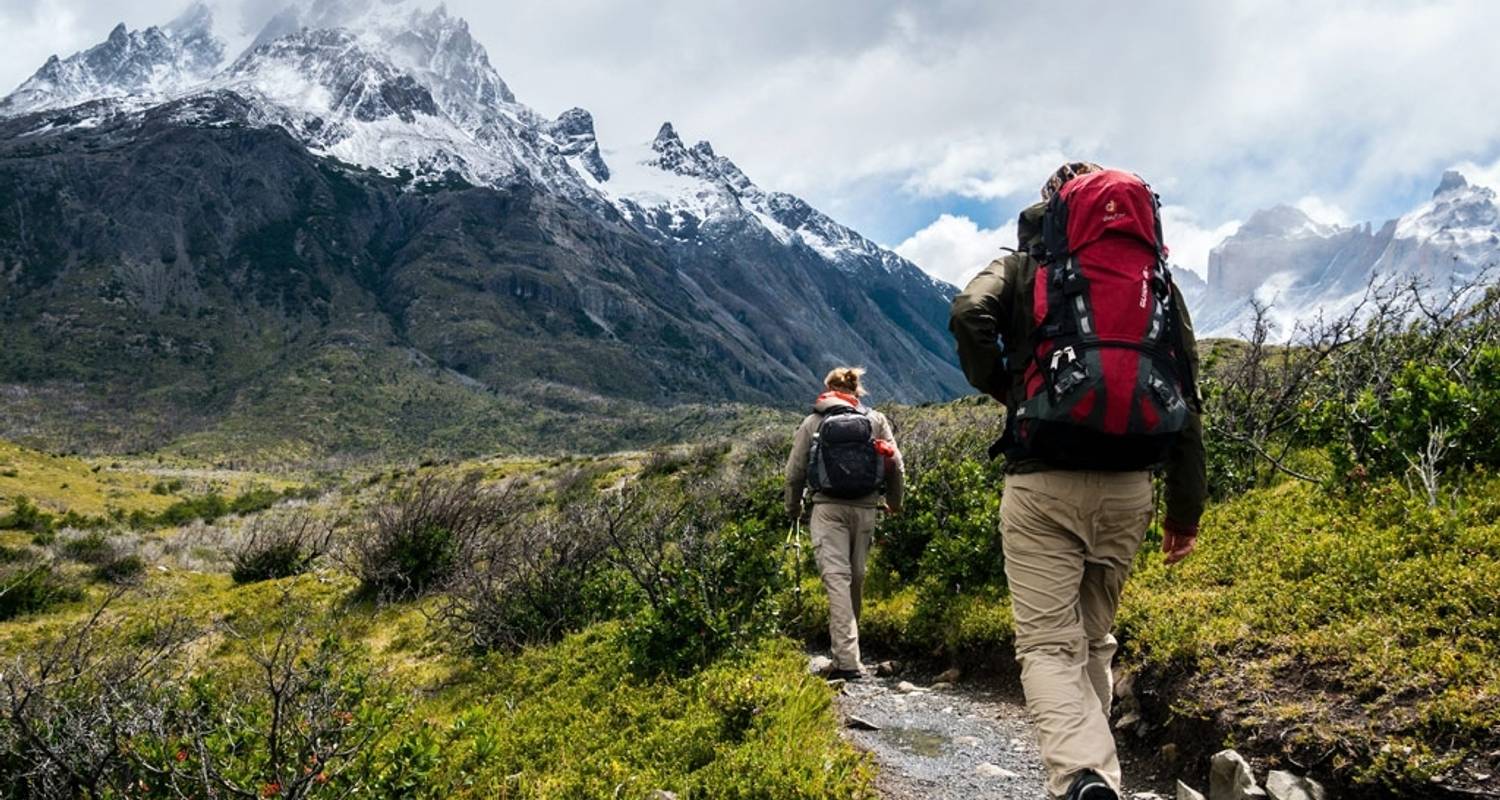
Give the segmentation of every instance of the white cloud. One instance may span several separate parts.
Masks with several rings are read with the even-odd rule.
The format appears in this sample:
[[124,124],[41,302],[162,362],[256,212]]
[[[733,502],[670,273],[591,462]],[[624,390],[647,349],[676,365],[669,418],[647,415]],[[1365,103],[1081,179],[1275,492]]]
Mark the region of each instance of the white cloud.
[[1306,195],[1296,202],[1294,206],[1316,222],[1327,225],[1348,226],[1351,221],[1349,214],[1340,207],[1326,201],[1315,195]]
[[895,252],[911,261],[933,276],[960,287],[964,285],[987,264],[1002,254],[1001,247],[1014,247],[1017,242],[1016,222],[1012,221],[994,229],[982,229],[968,216],[943,215],[893,248]]
[[1212,226],[1205,226],[1191,210],[1178,205],[1166,205],[1161,208],[1163,235],[1169,248],[1171,264],[1185,267],[1206,278],[1209,252],[1226,238],[1236,232],[1241,224],[1240,220],[1233,220]]

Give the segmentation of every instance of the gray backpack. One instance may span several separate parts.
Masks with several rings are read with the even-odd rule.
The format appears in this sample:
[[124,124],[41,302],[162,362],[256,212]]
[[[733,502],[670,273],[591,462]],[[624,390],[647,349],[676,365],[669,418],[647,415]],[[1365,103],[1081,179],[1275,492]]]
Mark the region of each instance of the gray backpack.
[[861,498],[880,491],[885,483],[885,458],[876,450],[874,426],[866,408],[855,409],[845,407],[832,409],[824,415],[813,437],[809,455],[809,485],[815,492],[839,499]]

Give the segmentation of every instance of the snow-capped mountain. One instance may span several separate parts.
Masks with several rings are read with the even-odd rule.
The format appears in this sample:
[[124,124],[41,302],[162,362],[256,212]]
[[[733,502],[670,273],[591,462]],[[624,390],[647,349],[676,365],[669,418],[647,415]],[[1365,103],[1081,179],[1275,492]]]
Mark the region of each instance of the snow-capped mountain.
[[64,60],[52,59],[0,105],[0,114],[13,116],[73,107],[103,99],[90,116],[63,124],[92,125],[102,116],[133,112],[168,101],[227,91],[251,101],[247,123],[285,128],[315,152],[390,175],[409,174],[416,180],[445,180],[454,175],[481,186],[528,180],[570,196],[603,201],[657,233],[678,240],[698,226],[750,221],[784,244],[806,246],[845,270],[872,265],[925,278],[925,273],[791,195],[760,189],[734,163],[703,141],[688,149],[668,122],[647,146],[599,149],[589,112],[575,108],[550,121],[518,102],[462,19],[411,0],[319,0],[307,8],[292,6],[273,17],[241,53],[215,24],[215,12],[204,2],[196,3],[169,25],[134,32],[118,25],[106,42]]
[[0,103],[0,115],[15,115],[76,105],[85,101],[111,97],[164,98],[204,81],[223,64],[226,44],[212,32],[212,14],[206,5],[198,4],[165,26],[130,32],[123,23],[116,26],[102,43],[62,60],[54,55],[37,72]]
[[1469,184],[1460,173],[1446,171],[1430,199],[1412,211],[1377,228],[1368,223],[1344,227],[1318,223],[1296,208],[1280,206],[1253,214],[1240,229],[1210,252],[1207,285],[1192,303],[1200,336],[1241,336],[1247,333],[1253,300],[1267,305],[1278,336],[1290,336],[1299,320],[1348,311],[1360,301],[1372,281],[1418,279],[1436,293],[1445,293],[1453,282],[1472,279],[1486,269],[1500,265],[1500,212],[1493,190]]
[[[318,0],[287,8],[252,30],[236,29],[206,1],[195,4],[172,23],[139,31],[118,27],[96,48],[49,62],[0,104],[0,184],[19,189],[0,193],[0,332],[13,352],[31,343],[78,368],[74,386],[124,381],[156,398],[173,394],[169,386],[217,387],[221,409],[248,404],[241,381],[263,380],[269,365],[293,360],[267,343],[304,353],[355,340],[414,354],[458,375],[477,391],[505,394],[544,384],[655,403],[708,400],[796,403],[834,363],[863,363],[886,399],[938,399],[965,391],[945,327],[951,288],[793,196],[764,189],[705,141],[687,146],[669,123],[638,147],[599,142],[590,112],[576,108],[549,119],[516,99],[462,19],[416,0]],[[26,359],[0,358],[0,385],[41,375]],[[121,372],[138,357],[150,363]]]

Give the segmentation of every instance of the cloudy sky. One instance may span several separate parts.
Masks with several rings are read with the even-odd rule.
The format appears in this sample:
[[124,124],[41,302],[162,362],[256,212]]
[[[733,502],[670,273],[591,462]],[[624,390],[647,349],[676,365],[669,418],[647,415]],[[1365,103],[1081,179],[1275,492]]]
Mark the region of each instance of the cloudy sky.
[[[628,3],[623,0],[447,0],[449,11],[464,16],[517,96],[548,116],[577,105],[593,111],[603,146],[648,139],[668,119],[687,140],[708,139],[764,187],[794,192],[946,280],[961,281],[1014,239],[1014,218],[1058,161],[1085,158],[1141,172],[1163,194],[1175,260],[1202,271],[1209,248],[1257,208],[1294,203],[1322,221],[1380,220],[1400,214],[1430,194],[1444,168],[1460,166],[1475,180],[1500,184],[1500,119],[1490,104],[1500,95],[1500,60],[1493,55],[1500,5],[1492,0],[1328,1],[1255,0],[1032,3],[971,0],[709,0]],[[166,22],[188,3],[180,0],[0,0],[0,94],[20,83],[53,52],[65,55],[100,41],[117,21],[134,28]],[[217,0],[253,26],[286,0]]]

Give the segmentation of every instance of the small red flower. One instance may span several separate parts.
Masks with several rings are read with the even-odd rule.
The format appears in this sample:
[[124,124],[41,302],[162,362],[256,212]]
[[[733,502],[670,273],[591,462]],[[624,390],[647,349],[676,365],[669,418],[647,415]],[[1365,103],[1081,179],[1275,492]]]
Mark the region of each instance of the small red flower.
[[181,749],[176,752],[175,756],[176,762],[183,762],[187,760],[188,755],[186,751]]
[[281,783],[273,781],[264,785],[261,790],[261,796],[267,798],[277,796],[281,791]]

